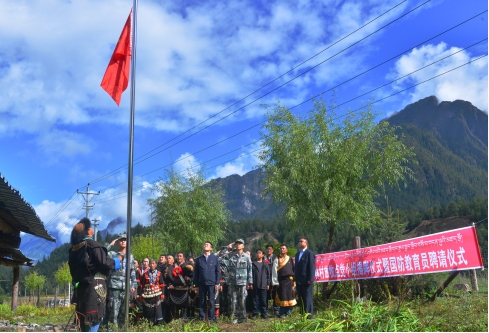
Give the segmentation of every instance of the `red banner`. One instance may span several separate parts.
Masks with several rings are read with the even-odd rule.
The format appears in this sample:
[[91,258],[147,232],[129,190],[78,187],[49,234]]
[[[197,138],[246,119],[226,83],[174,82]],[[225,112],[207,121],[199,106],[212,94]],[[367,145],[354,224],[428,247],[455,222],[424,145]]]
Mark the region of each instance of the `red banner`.
[[316,265],[315,282],[324,282],[358,279],[365,279],[406,275],[433,273],[439,272],[483,268],[482,260],[474,226],[414,238],[387,244],[354,250],[316,255]]

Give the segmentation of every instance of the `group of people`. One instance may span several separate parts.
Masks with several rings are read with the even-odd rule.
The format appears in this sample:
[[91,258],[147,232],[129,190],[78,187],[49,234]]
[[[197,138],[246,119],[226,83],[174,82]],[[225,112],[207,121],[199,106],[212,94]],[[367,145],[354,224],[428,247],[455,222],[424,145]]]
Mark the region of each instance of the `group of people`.
[[[177,253],[176,257],[161,254],[158,260],[145,258],[140,263],[130,254],[126,253],[126,235],[122,234],[106,247],[92,239],[93,233],[90,220],[84,217],[73,229],[71,236],[72,246],[69,250],[69,264],[74,286],[73,302],[76,306],[77,316],[82,331],[96,332],[101,324],[113,323],[121,327],[125,324],[125,303],[126,287],[130,288],[131,302],[130,308],[155,324],[161,324],[177,318],[193,319],[198,315],[199,319],[214,322],[219,315],[226,315],[232,317],[234,323],[247,322],[247,311],[255,319],[260,316],[265,320],[268,316],[268,302],[272,300],[274,316],[284,317],[290,314],[291,308],[298,303],[301,313],[308,313],[311,319],[313,314],[313,285],[315,274],[315,255],[308,247],[308,238],[300,238],[298,245],[299,251],[294,260],[287,255],[288,249],[286,244],[280,245],[280,253],[278,257],[274,255],[272,245],[267,245],[265,250],[256,249],[255,261],[251,259],[251,253],[244,252],[244,240],[239,239],[215,252],[213,244],[209,241],[203,244],[203,254],[196,258],[186,258],[183,252]],[[130,269],[130,286],[125,285],[126,269]],[[119,249],[111,250],[116,244]],[[130,267],[125,267],[129,261]]]

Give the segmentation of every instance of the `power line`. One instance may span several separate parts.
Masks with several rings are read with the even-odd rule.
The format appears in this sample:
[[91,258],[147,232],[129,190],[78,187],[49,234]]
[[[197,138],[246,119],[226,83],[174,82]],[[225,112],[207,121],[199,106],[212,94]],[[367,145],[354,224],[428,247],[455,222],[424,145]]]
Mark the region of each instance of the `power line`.
[[[416,45],[377,65],[347,80],[313,97],[313,99],[340,86],[360,76],[365,74],[382,65],[410,51],[414,48],[418,47],[448,32],[462,25],[487,12],[486,10],[452,27]],[[168,149],[183,141],[200,132],[231,115],[236,112],[254,102],[253,101],[239,109],[209,125],[193,134],[164,149],[135,164],[138,164]],[[264,122],[261,122],[228,138],[224,139],[217,143],[211,146],[211,147],[228,140],[259,125]],[[309,99],[290,109],[292,109],[305,103],[311,101]],[[109,175],[103,179],[99,180],[100,181],[110,177]],[[113,186],[112,187],[118,186],[120,184]],[[119,171],[126,170],[124,169]],[[208,148],[202,149],[204,150]]]
[[[73,196],[78,193],[77,192],[76,190],[72,195],[65,203],[55,214],[44,226],[46,229],[47,231],[47,226],[54,222],[56,217],[65,209],[75,200],[77,196]],[[32,240],[36,238],[36,236],[32,235],[32,236],[27,242],[27,243],[22,244],[22,247],[24,247],[28,245]],[[70,200],[71,198],[71,202]]]
[[[400,93],[413,88],[419,85],[451,72],[483,58],[487,56],[487,54],[472,60],[462,65],[458,66],[424,81],[418,83],[395,93],[385,97],[379,100],[369,103],[372,105],[379,102],[396,95]],[[488,39],[487,38],[470,46],[460,50],[452,54],[423,67],[403,76],[396,79],[388,83],[378,87],[368,92],[358,96],[348,101],[343,103],[334,107],[336,108],[342,105],[360,97],[366,94],[368,94],[385,86],[408,76],[418,71],[434,64],[438,62],[456,54],[464,50],[480,43]],[[216,159],[242,148],[239,148],[234,150],[202,163],[192,167],[191,170],[195,167]],[[336,120],[346,115],[342,115],[335,118]],[[352,111],[354,112],[362,109],[362,107]],[[293,109],[301,104],[299,104],[289,109]],[[258,140],[252,143],[253,144],[263,140]],[[122,192],[116,195],[122,194],[128,192]],[[265,123],[264,121],[259,124]],[[227,161],[221,164],[229,162]],[[145,186],[135,188],[140,188]],[[106,199],[102,197],[101,199]],[[234,158],[236,159],[240,157]],[[157,182],[153,182],[153,184]]]
[[[252,104],[258,100],[268,95],[294,80],[326,62],[347,50],[378,32],[412,12],[431,1],[429,0],[411,10],[373,32],[330,57],[305,71],[256,99],[223,117],[211,124],[190,135],[166,148],[134,164],[136,165],[162,152],[199,133],[239,111]],[[137,160],[143,157],[188,132],[204,123],[223,112],[232,106],[239,102],[239,101],[232,105],[223,110],[204,121],[181,134],[139,157]],[[113,175],[114,173],[121,172],[128,168],[124,168],[127,164],[122,167],[120,167],[95,180],[90,182],[93,184],[101,181]],[[349,36],[372,22],[391,10],[403,3],[403,1],[383,14],[346,36],[314,56],[309,59],[311,59]],[[242,99],[240,101],[245,99],[269,84],[282,77],[291,71],[304,63],[303,63],[295,67],[269,83]]]
[[[25,256],[27,256],[31,255],[33,253],[43,246],[45,246],[47,243],[48,245],[47,240],[43,240],[39,246],[34,250],[29,252],[30,253]],[[67,222],[80,212],[83,208],[83,204],[76,212],[77,213],[72,214],[70,218],[69,216],[67,220],[66,218],[66,222]],[[64,235],[65,233],[63,232],[59,235]]]
[[[427,82],[465,66],[471,63],[481,59],[488,56],[487,54],[472,60],[462,65],[458,66],[440,74],[411,86],[395,93],[373,102],[369,103],[371,105],[375,104],[405,91],[413,88],[419,85]],[[235,158],[222,163],[220,163],[212,167],[204,169],[205,170],[216,167],[222,164],[224,164],[242,157],[253,153],[259,151],[266,149],[267,148],[261,148],[254,151],[239,156]],[[100,203],[116,200],[125,197],[123,196],[108,200],[101,202],[97,202]],[[30,253],[37,251],[43,244],[40,245],[40,246]],[[353,111],[354,112],[363,108],[363,106]],[[338,119],[346,115],[343,115],[336,118]],[[80,211],[82,206],[79,211],[72,215],[76,215]],[[60,234],[63,235],[67,233],[65,232]],[[207,161],[200,164],[201,165],[209,161]],[[334,107],[336,108],[342,104]],[[193,167],[191,169],[198,166],[197,165]],[[178,173],[186,171],[183,170]],[[142,190],[136,193],[142,192]],[[439,61],[438,59],[435,63]],[[298,106],[297,104],[294,108]],[[218,157],[213,159],[220,158]],[[402,78],[406,76],[400,77]],[[395,81],[395,80],[390,83]]]
[[[220,163],[208,168],[207,168],[203,170],[208,170],[214,168],[218,166],[243,157],[244,156],[251,154],[258,151],[263,150],[263,148],[262,148],[243,154],[237,157],[224,162]],[[122,195],[121,197],[115,198],[108,200],[97,202],[98,204],[119,199],[126,197],[128,195]],[[29,253],[30,254],[36,251],[43,245],[44,245],[48,244],[46,240],[44,240],[42,244],[37,248]],[[73,216],[69,218],[65,221],[67,222],[75,215],[79,213],[83,208],[83,206],[81,206],[79,210],[75,213],[71,215]],[[200,165],[202,165],[219,157],[212,159],[202,163],[196,165],[191,167],[190,169],[192,169]],[[66,232],[62,232],[58,235],[66,235],[68,231],[64,231]],[[148,188],[136,192],[134,193],[139,193],[146,190]],[[186,170],[182,170],[178,172],[176,174],[184,172]],[[80,219],[83,214],[79,216],[75,222]],[[143,187],[148,187],[143,185],[143,186],[138,187],[134,189],[137,189]],[[128,193],[126,192],[122,192],[118,194],[117,195]],[[155,185],[156,182],[151,183]],[[71,227],[75,224],[71,225],[69,226]]]
[[[338,107],[384,87],[432,65],[437,63],[465,50],[483,42],[487,40],[487,38],[480,41],[442,58],[416,70],[398,78],[367,92],[336,106]],[[254,128],[266,122],[267,121],[263,121],[256,124],[233,135],[214,144],[198,151],[190,155],[181,158],[176,161],[156,169],[134,178],[135,179],[140,178],[154,172],[158,171],[179,161],[181,161],[204,151]],[[374,67],[342,83],[319,94],[311,98],[316,98],[325,93],[330,91],[351,80],[391,60],[413,49],[412,47],[409,50],[405,51]],[[125,181],[109,187],[107,187],[101,190],[102,191],[127,183],[127,181]],[[311,101],[308,99],[290,108],[291,110],[305,103]],[[260,141],[259,140],[231,151],[233,152]],[[447,32],[460,25],[467,22],[468,20],[447,30],[443,33]],[[439,33],[438,35],[429,39],[430,40],[441,35]],[[426,41],[415,46],[416,47],[425,43]],[[231,153],[229,152],[223,155]],[[99,198],[103,200],[103,197]],[[476,18],[474,17],[470,19]]]

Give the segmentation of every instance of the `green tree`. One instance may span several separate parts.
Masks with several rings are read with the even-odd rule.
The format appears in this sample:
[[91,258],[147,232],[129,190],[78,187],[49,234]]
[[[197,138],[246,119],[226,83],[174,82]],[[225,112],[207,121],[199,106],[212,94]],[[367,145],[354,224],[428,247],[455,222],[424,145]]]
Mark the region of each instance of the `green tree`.
[[64,291],[64,299],[66,302],[66,284],[72,282],[72,279],[69,267],[68,262],[63,262],[59,267],[56,273],[55,272],[55,277],[58,283],[58,284],[63,285]]
[[[35,271],[31,272],[33,273],[27,275],[25,278],[25,286],[31,291],[39,291],[39,288],[42,289],[44,285],[45,281],[45,277],[41,275],[40,275]],[[39,300],[40,296],[38,292],[38,307],[39,305]]]
[[435,219],[440,217],[440,210],[438,205],[434,205],[433,208],[433,216]]
[[[146,257],[150,258],[157,259],[161,253],[167,253],[169,250],[160,233],[155,233],[152,238],[151,234],[144,236],[140,234],[132,238],[131,251],[135,258],[141,261]],[[153,258],[153,254],[157,258]]]
[[[224,238],[224,231],[231,214],[225,207],[222,188],[214,183],[208,183],[202,168],[195,172],[188,169],[186,174],[178,173],[173,168],[165,170],[164,178],[155,184],[155,190],[161,195],[153,200],[154,212],[154,224],[155,228],[165,242],[171,244],[173,248],[189,252],[194,256],[200,252],[204,242],[209,241],[216,246],[219,239]],[[148,199],[148,205],[152,201]]]
[[300,115],[296,116],[285,106],[277,104],[273,107],[267,106],[266,121],[260,133],[265,149],[260,153],[261,167],[265,173],[263,196],[271,195],[275,203],[286,204],[285,217],[296,225],[310,228],[319,225],[329,225],[329,236],[327,252],[331,252],[334,232],[339,223],[347,222],[357,227],[362,228],[379,219],[379,212],[374,200],[385,191],[386,185],[399,188],[400,181],[406,186],[406,178],[414,179],[412,171],[405,165],[414,154],[411,148],[407,148],[402,142],[404,136],[396,134],[397,127],[390,127],[387,122],[374,123],[375,117],[381,113],[372,112],[370,104],[356,112],[350,110],[345,114],[342,121],[338,123],[334,105],[328,109],[323,101],[314,101],[314,108],[304,116]]
[[445,217],[449,217],[458,216],[458,208],[457,204],[453,201],[452,201],[448,204],[447,209],[447,216]]

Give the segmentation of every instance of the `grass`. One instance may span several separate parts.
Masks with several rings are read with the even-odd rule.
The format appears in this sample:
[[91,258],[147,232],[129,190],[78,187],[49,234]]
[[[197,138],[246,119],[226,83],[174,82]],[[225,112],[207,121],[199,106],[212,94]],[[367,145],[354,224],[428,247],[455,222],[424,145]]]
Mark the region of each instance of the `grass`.
[[[352,304],[350,300],[331,300],[326,303],[316,300],[314,319],[310,320],[300,315],[297,307],[293,309],[291,316],[281,320],[277,318],[250,320],[246,323],[233,325],[229,317],[220,317],[215,324],[202,323],[196,320],[189,322],[181,320],[175,320],[164,326],[153,326],[144,320],[128,329],[134,332],[174,332],[178,331],[195,332],[210,332],[233,331],[255,332],[259,331],[272,332],[292,331],[333,332],[346,331],[350,332],[403,331],[443,331],[447,332],[456,331],[488,332],[488,294],[487,271],[478,272],[479,293],[468,294],[453,290],[452,286],[456,283],[467,283],[470,287],[470,279],[468,274],[460,274],[445,291],[451,294],[457,294],[460,298],[451,297],[445,298],[439,298],[434,302],[428,302],[419,297],[409,301],[392,296],[390,300],[377,303],[370,301]],[[24,315],[23,323],[31,323],[44,324],[48,322],[59,325],[66,324],[73,314],[74,308],[59,308],[53,309],[37,308],[31,305],[19,305],[17,314],[12,313],[8,304],[2,304],[0,308],[0,319],[7,319],[14,323],[13,317]],[[348,294],[345,281],[345,286],[337,287],[341,292],[336,295]],[[448,274],[441,274],[436,276],[437,281],[443,281]]]

